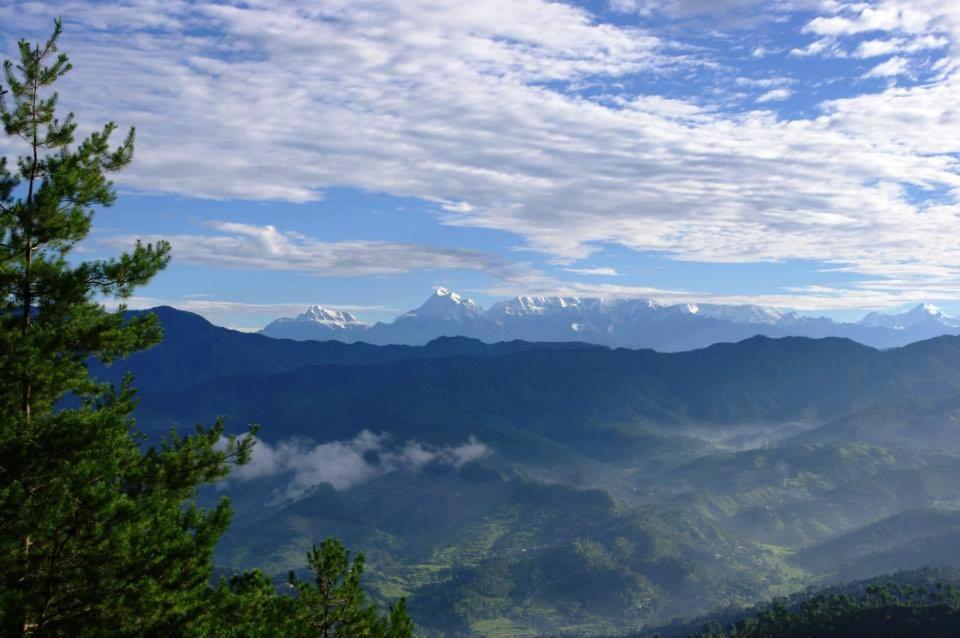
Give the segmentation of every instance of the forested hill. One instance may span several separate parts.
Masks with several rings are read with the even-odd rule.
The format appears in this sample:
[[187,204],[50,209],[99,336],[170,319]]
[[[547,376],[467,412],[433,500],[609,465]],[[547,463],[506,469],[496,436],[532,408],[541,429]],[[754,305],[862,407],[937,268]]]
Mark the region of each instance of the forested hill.
[[498,343],[446,337],[421,347],[286,341],[219,328],[190,313],[160,308],[167,339],[161,344],[97,373],[116,378],[128,369],[138,378],[137,424],[153,436],[175,425],[186,431],[221,414],[234,432],[253,422],[263,425],[252,464],[209,496],[231,495],[237,519],[217,550],[217,563],[224,571],[261,567],[276,575],[302,567],[302,557],[315,541],[332,535],[369,556],[371,592],[384,602],[406,595],[423,636],[500,638],[561,632],[620,633],[734,605],[740,608],[805,586],[951,561],[960,531],[960,337],[943,337],[884,352],[842,339],[762,338],[671,354],[575,344]]
[[[220,413],[274,424],[278,435],[302,426],[301,411],[327,414],[332,436],[340,436],[360,422],[453,420],[461,422],[486,421],[565,431],[577,425],[643,420],[652,423],[729,424],[786,422],[800,419],[826,421],[871,406],[902,403],[935,404],[960,394],[960,337],[942,337],[883,352],[847,340],[755,337],[735,344],[719,344],[701,350],[668,354],[572,344],[537,344],[514,342],[489,345],[462,338],[446,338],[418,347],[276,340],[217,327],[192,314],[161,307],[158,311],[166,333],[163,343],[102,373],[116,380],[123,371],[132,371],[144,393],[144,413],[161,418],[201,420]],[[362,399],[373,391],[378,400]],[[163,406],[177,406],[174,414]],[[322,439],[325,432],[310,431]]]
[[199,315],[164,306],[145,311],[132,311],[128,314],[133,317],[148,313],[156,314],[163,325],[164,339],[158,344],[108,368],[97,365],[95,371],[100,376],[117,382],[127,370],[133,372],[139,386],[153,390],[166,390],[185,387],[222,376],[249,373],[267,374],[292,370],[307,365],[335,364],[344,365],[363,365],[390,362],[414,358],[431,358],[455,355],[490,356],[523,350],[547,348],[561,350],[603,347],[577,343],[533,344],[518,341],[489,345],[470,339],[451,337],[440,338],[425,346],[376,346],[364,343],[347,344],[336,341],[317,341],[299,342],[233,330],[215,325]]
[[874,638],[899,638],[908,636],[945,638],[960,635],[960,569],[942,567],[910,570],[822,588],[814,588],[789,596],[762,603],[749,609],[718,614],[689,621],[678,622],[635,634],[630,638],[859,638],[867,636]]

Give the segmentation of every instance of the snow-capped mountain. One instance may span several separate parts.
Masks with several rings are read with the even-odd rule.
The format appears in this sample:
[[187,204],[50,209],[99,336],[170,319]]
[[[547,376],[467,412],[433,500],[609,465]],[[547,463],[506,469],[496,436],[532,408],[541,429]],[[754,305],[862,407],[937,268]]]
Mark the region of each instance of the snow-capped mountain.
[[348,312],[328,309],[321,306],[316,305],[310,307],[307,311],[303,313],[296,318],[297,321],[309,321],[344,327],[348,325],[361,323],[355,316]]
[[536,315],[540,316],[553,313],[561,312],[569,308],[581,306],[581,299],[574,297],[535,297],[523,296],[494,304],[487,313],[492,317],[512,317]]
[[397,321],[409,320],[444,321],[461,321],[475,319],[482,316],[485,311],[474,301],[441,287],[417,309],[410,311],[399,317]]
[[443,288],[438,288],[419,308],[400,315],[393,323],[377,323],[361,336],[362,340],[377,344],[393,344],[422,345],[438,337],[467,336],[478,336],[485,335],[483,328],[486,323],[484,309],[473,300]]
[[518,297],[496,303],[486,310],[474,301],[444,288],[438,288],[419,308],[400,315],[394,322],[366,325],[349,313],[315,306],[293,319],[278,319],[261,331],[268,336],[312,340],[366,341],[371,343],[421,345],[441,336],[464,336],[491,342],[515,340],[536,341],[579,341],[616,347],[649,348],[664,351],[693,349],[717,343],[738,341],[757,335],[771,336],[846,337],[877,347],[892,347],[944,334],[960,333],[960,320],[949,317],[932,305],[924,304],[902,314],[871,313],[856,323],[839,323],[827,318],[803,316],[757,305],[684,304],[666,305],[647,299],[556,297]]
[[782,321],[788,316],[776,309],[754,305],[729,305],[707,304],[689,304],[692,313],[705,317],[739,323],[774,325]]
[[270,323],[261,332],[266,335],[277,338],[286,338],[300,340],[332,340],[355,341],[351,337],[367,330],[369,326],[349,312],[329,309],[315,304],[295,318],[281,318]]
[[960,327],[960,319],[948,316],[935,306],[924,302],[906,312],[899,314],[883,314],[875,312],[870,313],[861,320],[858,324],[869,327],[880,327],[898,330],[904,330],[923,325],[940,325],[950,327]]

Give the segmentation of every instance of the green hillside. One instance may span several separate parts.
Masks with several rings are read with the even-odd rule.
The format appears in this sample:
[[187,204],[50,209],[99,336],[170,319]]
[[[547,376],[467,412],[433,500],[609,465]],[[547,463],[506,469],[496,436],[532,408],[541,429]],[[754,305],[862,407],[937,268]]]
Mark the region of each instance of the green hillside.
[[[722,609],[746,609],[758,601],[839,580],[951,561],[959,533],[954,512],[960,510],[960,449],[954,396],[960,396],[960,339],[948,337],[883,353],[842,339],[755,339],[685,353],[669,354],[558,344],[488,344],[452,338],[418,348],[287,342],[227,331],[167,309],[160,317],[174,323],[163,346],[129,361],[130,370],[153,376],[157,390],[143,391],[137,417],[146,428],[187,427],[223,414],[236,429],[255,421],[273,455],[294,454],[297,462],[254,478],[230,480],[204,497],[232,496],[237,519],[216,553],[221,571],[259,567],[275,575],[302,569],[305,549],[332,535],[367,555],[371,593],[382,602],[405,595],[423,636],[530,636],[554,633],[623,633]],[[336,489],[319,478],[331,475],[324,445],[347,446],[364,430],[377,442],[351,457],[362,472]],[[485,451],[470,463],[397,461],[406,454],[436,456],[471,439]]]

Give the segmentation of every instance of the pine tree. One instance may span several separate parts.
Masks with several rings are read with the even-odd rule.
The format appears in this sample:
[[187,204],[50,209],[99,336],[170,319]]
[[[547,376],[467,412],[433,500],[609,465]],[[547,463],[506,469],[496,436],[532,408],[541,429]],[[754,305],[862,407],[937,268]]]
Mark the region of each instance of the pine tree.
[[169,435],[162,444],[147,449],[131,417],[135,402],[129,379],[115,389],[90,378],[85,363],[91,359],[108,362],[156,343],[162,334],[154,317],[107,311],[97,300],[107,298],[125,299],[167,265],[170,249],[168,244],[136,245],[131,252],[109,260],[77,261],[70,252],[88,235],[96,208],[111,205],[116,197],[107,175],[126,166],[133,156],[134,130],[112,147],[113,123],[77,142],[73,114],[59,119],[52,85],[72,68],[67,57],[56,50],[62,26],[57,20],[52,37],[41,45],[19,42],[19,63],[5,62],[6,91],[0,99],[0,115],[6,134],[26,149],[13,166],[0,157],[0,636],[176,636],[198,614],[208,597],[212,550],[231,518],[227,501],[208,511],[195,506],[196,488],[224,476],[232,463],[248,459],[253,439],[223,439],[223,422],[189,436]]
[[396,604],[385,618],[379,616],[375,605],[366,603],[365,595],[360,583],[364,568],[364,558],[359,554],[351,563],[350,554],[340,542],[334,539],[328,539],[319,547],[315,547],[308,553],[308,563],[314,573],[314,582],[301,580],[294,574],[290,573],[290,585],[298,593],[292,616],[294,622],[290,638],[310,638],[314,637],[333,638],[409,638],[412,634],[413,626],[406,612],[404,600]]
[[[213,612],[203,619],[196,633],[208,638],[412,638],[414,626],[407,612],[404,599],[393,605],[385,615],[381,615],[374,604],[368,602],[361,586],[361,579],[364,569],[364,558],[360,554],[351,560],[350,554],[340,541],[328,539],[308,553],[308,563],[313,573],[312,580],[303,580],[291,572],[288,582],[290,595],[276,595],[275,585],[263,574],[255,571],[235,577],[229,583],[222,581],[218,589],[212,593],[210,606]],[[229,624],[219,621],[229,617]]]
[[56,118],[57,96],[49,87],[72,68],[66,56],[56,51],[62,25],[58,20],[51,38],[42,45],[19,42],[20,62],[3,65],[8,91],[0,87],[0,116],[6,133],[26,146],[14,169],[0,156],[0,621],[0,636],[61,637],[128,636],[410,638],[414,630],[402,600],[382,617],[360,589],[363,557],[352,560],[340,542],[328,540],[307,557],[316,574],[315,585],[291,577],[292,596],[280,595],[267,577],[256,571],[210,588],[213,548],[231,520],[228,500],[207,511],[196,506],[197,488],[226,476],[231,465],[249,460],[254,438],[225,436],[222,420],[187,437],[171,432],[159,445],[147,447],[132,418],[136,400],[129,377],[118,389],[90,377],[86,364],[92,359],[107,363],[155,344],[162,335],[156,318],[149,314],[128,315],[123,305],[110,313],[97,300],[104,298],[126,299],[168,264],[171,246],[137,244],[131,252],[110,260],[70,262],[70,252],[89,234],[96,207],[110,206],[116,198],[107,174],[124,168],[133,158],[134,130],[112,149],[113,122],[76,144],[74,115]]

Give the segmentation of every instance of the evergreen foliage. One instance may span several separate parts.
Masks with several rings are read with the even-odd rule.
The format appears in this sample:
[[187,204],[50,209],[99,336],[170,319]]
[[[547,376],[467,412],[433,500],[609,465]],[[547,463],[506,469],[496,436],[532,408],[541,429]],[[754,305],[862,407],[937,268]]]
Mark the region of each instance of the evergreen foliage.
[[219,587],[210,594],[210,605],[213,611],[202,619],[195,633],[210,638],[272,638],[278,636],[293,638],[409,638],[413,636],[413,625],[403,600],[395,604],[385,616],[379,615],[375,604],[368,603],[360,583],[365,560],[360,554],[351,561],[349,551],[336,539],[328,539],[308,553],[308,561],[314,576],[313,582],[302,580],[291,571],[288,582],[290,596],[278,596],[273,582],[259,571],[249,572],[220,582]]
[[376,606],[367,604],[360,582],[364,567],[363,555],[358,556],[351,562],[349,553],[340,542],[329,538],[319,547],[315,547],[308,553],[308,562],[315,575],[315,583],[299,579],[294,573],[290,574],[290,586],[297,592],[297,603],[292,615],[293,629],[289,635],[297,637],[320,636],[335,638],[399,638],[412,635],[412,624],[406,614],[404,601],[399,602],[391,611],[388,617],[382,619],[378,617]]
[[67,57],[56,49],[62,26],[58,20],[51,38],[41,45],[19,42],[19,63],[4,63],[5,90],[0,97],[0,114],[6,134],[26,148],[13,167],[0,157],[0,635],[41,637],[221,635],[210,628],[229,626],[234,617],[252,618],[263,624],[263,632],[231,635],[405,637],[413,633],[401,602],[385,619],[364,602],[359,583],[362,557],[351,564],[343,548],[331,540],[309,557],[318,575],[316,589],[294,580],[296,597],[281,596],[261,574],[246,574],[226,589],[210,589],[213,549],[232,516],[227,498],[210,508],[197,506],[197,488],[227,476],[230,466],[250,459],[253,437],[226,436],[222,419],[185,437],[174,432],[149,448],[132,420],[135,399],[129,376],[117,387],[95,380],[87,369],[90,362],[107,364],[160,341],[160,325],[152,314],[127,315],[123,306],[111,313],[98,300],[127,298],[169,263],[169,244],[136,245],[131,252],[108,260],[80,261],[71,258],[77,244],[89,235],[96,207],[110,206],[116,198],[108,175],[128,165],[133,157],[134,129],[116,147],[110,144],[117,125],[110,123],[77,143],[74,115],[57,118],[58,96],[50,87],[72,68]]
[[884,637],[917,636],[941,637],[956,636],[960,631],[960,591],[952,585],[938,585],[932,589],[888,583],[869,586],[861,597],[848,594],[827,594],[814,596],[795,609],[790,609],[781,601],[775,601],[769,607],[752,618],[746,619],[726,628],[715,625],[707,627],[690,638],[803,638],[815,636],[819,638],[852,638],[862,636]]
[[[116,389],[91,378],[85,364],[90,357],[108,362],[156,343],[161,335],[156,319],[146,314],[127,321],[122,311],[108,313],[96,299],[103,297],[125,298],[164,268],[169,259],[169,244],[137,245],[132,252],[113,259],[70,263],[70,252],[89,234],[96,206],[110,206],[116,197],[107,176],[132,161],[134,130],[116,147],[111,147],[112,123],[75,144],[76,123],[72,114],[60,120],[56,114],[58,99],[49,87],[72,68],[66,56],[56,51],[61,29],[59,20],[50,39],[42,45],[19,42],[20,64],[6,61],[4,71],[8,92],[0,109],[5,132],[27,146],[14,171],[0,163],[0,460],[0,629],[4,635],[57,636],[100,635],[108,626],[115,635],[165,634],[199,611],[197,603],[210,575],[212,548],[231,518],[227,501],[205,511],[192,503],[197,487],[226,475],[230,462],[243,462],[249,455],[253,439],[232,439],[222,447],[223,422],[186,437],[171,435],[160,446],[144,450],[131,418],[135,398],[129,380]],[[55,409],[70,394],[80,403],[69,409]]]

